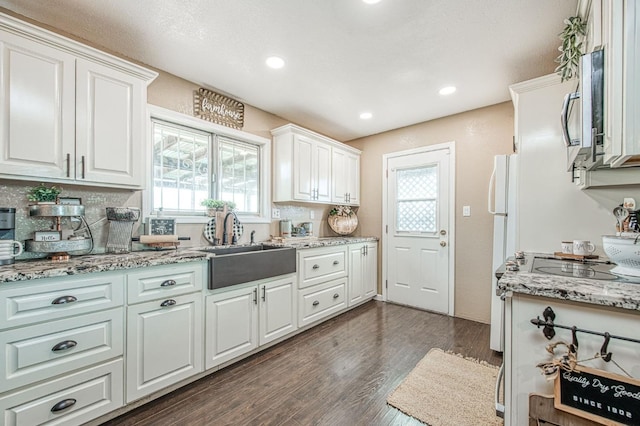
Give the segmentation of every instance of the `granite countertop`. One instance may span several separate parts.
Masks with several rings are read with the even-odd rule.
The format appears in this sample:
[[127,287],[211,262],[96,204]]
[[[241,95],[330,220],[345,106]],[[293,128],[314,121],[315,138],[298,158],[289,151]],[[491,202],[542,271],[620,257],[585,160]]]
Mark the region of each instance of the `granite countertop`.
[[526,266],[515,272],[506,270],[498,282],[497,289],[497,294],[511,293],[545,297],[624,309],[640,311],[640,284],[634,283],[601,280],[544,274],[532,272]]
[[[214,248],[212,246],[202,247],[181,248],[174,250],[157,250],[139,251],[123,254],[98,254],[78,256],[73,256],[67,261],[54,261],[46,259],[30,260],[19,260],[10,265],[0,266],[0,284],[4,283],[83,274],[161,265],[191,262],[204,260],[216,255],[199,250]],[[265,245],[288,247],[299,249],[340,245],[371,241],[377,241],[377,237],[330,237],[328,238],[306,239],[298,241],[289,241],[278,243],[264,242]],[[216,246],[219,248],[227,246]]]

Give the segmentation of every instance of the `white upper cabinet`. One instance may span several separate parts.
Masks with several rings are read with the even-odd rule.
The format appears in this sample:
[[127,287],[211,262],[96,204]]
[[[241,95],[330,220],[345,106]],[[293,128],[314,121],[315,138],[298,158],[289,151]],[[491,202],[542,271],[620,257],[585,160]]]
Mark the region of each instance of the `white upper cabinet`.
[[[273,202],[298,201],[328,204],[332,203],[348,204],[345,200],[345,194],[350,191],[354,194],[359,194],[359,163],[360,151],[316,133],[292,124],[287,124],[271,131],[274,138],[274,185]],[[334,162],[334,154],[336,149],[349,154],[351,159],[349,163],[341,166],[342,174],[347,166],[351,177],[358,175],[356,180],[352,179],[348,186],[341,187],[342,195],[336,196],[335,192],[336,179],[344,179],[343,175],[336,176],[336,170]],[[358,204],[352,198],[351,204]],[[357,167],[357,172],[351,169]]]
[[144,160],[146,142],[145,131],[146,87],[158,74],[136,65],[0,13],[0,65],[2,79],[0,87],[0,172],[2,176],[18,179],[136,188],[144,186],[145,164]]
[[334,147],[332,150],[332,202],[338,204],[359,205],[360,171],[360,155],[346,150]]

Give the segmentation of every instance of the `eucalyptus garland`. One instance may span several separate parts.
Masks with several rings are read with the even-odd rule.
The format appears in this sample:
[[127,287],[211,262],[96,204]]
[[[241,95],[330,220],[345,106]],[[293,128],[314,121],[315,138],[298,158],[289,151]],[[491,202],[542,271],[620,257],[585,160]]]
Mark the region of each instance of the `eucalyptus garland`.
[[559,37],[562,41],[561,45],[558,49],[561,53],[554,62],[560,63],[554,71],[560,75],[563,82],[579,75],[579,61],[582,54],[583,43],[586,32],[586,24],[579,15],[564,20],[565,26],[564,30],[560,33]]

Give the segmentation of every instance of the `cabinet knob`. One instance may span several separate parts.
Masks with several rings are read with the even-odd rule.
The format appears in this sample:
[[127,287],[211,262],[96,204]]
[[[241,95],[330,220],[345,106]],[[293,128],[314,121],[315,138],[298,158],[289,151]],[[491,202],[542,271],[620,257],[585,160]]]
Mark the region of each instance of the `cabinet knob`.
[[315,301],[311,304],[314,306],[318,306],[320,302],[316,300],[317,301]]
[[173,286],[176,285],[176,281],[171,279],[170,280],[166,280],[163,282],[162,282],[160,286],[163,287]]
[[335,299],[339,298],[339,294],[337,293],[333,295],[333,299]]
[[334,260],[336,261],[333,261],[333,265],[338,265],[340,262],[338,260]]
[[68,296],[62,296],[55,299],[51,302],[51,304],[58,305],[76,302],[77,298],[76,297],[67,295]]
[[177,302],[176,301],[172,299],[167,299],[169,300],[166,300],[159,305],[162,307],[167,307],[171,306],[176,305]]
[[318,264],[314,264],[316,265],[313,265],[312,269],[317,270],[315,269],[319,269],[319,265]]
[[55,413],[66,409],[71,407],[76,404],[76,399],[70,398],[61,401],[57,403],[51,408],[51,412]]
[[51,349],[53,352],[57,352],[67,350],[72,348],[76,346],[78,342],[71,340],[67,340],[58,343]]

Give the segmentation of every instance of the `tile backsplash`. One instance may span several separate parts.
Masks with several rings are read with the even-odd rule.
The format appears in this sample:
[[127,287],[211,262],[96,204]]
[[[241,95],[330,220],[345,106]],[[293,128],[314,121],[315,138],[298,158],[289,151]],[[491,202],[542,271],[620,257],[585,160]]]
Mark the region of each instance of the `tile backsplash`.
[[[89,224],[94,240],[94,248],[92,253],[104,253],[110,224],[106,219],[105,207],[129,207],[142,208],[142,192],[132,190],[83,186],[63,183],[53,185],[62,188],[61,197],[80,198],[85,208],[85,220]],[[16,240],[21,241],[32,239],[35,231],[51,230],[55,220],[42,217],[30,217],[29,212],[29,202],[26,197],[29,189],[41,183],[0,179],[0,207],[16,207]],[[303,222],[313,222],[314,236],[321,237],[338,236],[328,227],[327,218],[332,205],[296,203],[274,203],[272,207],[280,209],[281,219],[291,219],[293,226],[298,226]],[[249,243],[251,231],[255,231],[255,242],[267,241],[273,236],[280,236],[279,220],[273,220],[268,224],[243,224],[244,235],[239,240],[239,244]],[[203,246],[210,244],[203,236],[204,224],[178,224],[177,231],[179,236],[190,237],[189,241],[181,241],[181,247]],[[17,259],[45,257],[46,253],[26,252]],[[145,218],[141,218],[133,227],[133,235],[137,237],[144,229],[140,227]],[[132,250],[139,250],[144,247],[133,242]],[[63,230],[70,226],[79,226],[75,223],[63,223]],[[357,236],[361,234],[359,226],[353,234]]]

